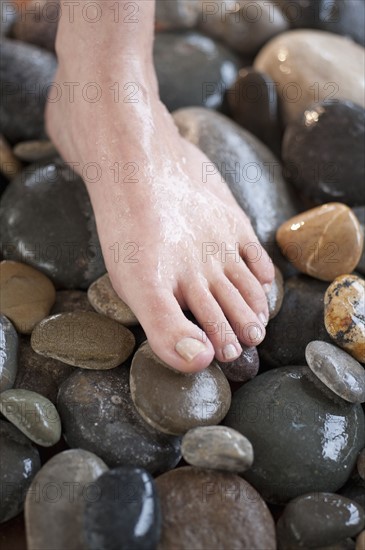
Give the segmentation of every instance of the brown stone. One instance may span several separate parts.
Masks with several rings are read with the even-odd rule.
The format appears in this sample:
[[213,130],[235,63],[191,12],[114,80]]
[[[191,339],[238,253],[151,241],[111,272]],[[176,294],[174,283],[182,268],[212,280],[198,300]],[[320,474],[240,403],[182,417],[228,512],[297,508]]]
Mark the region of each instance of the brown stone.
[[108,274],[105,274],[94,282],[88,289],[88,298],[90,303],[97,312],[106,316],[126,326],[138,325],[139,324],[138,320],[132,311],[119,297],[113,288]]
[[356,550],[365,550],[365,530],[364,530],[357,536],[356,541]]
[[18,143],[14,148],[14,153],[16,157],[23,161],[28,162],[35,162],[48,159],[53,156],[57,155],[57,151],[51,141],[45,140],[32,140]]
[[222,370],[227,379],[233,382],[246,382],[256,376],[258,372],[260,364],[259,355],[256,347],[247,347],[242,345],[243,350],[240,356],[232,362],[224,362],[216,361]]
[[17,175],[22,169],[22,165],[20,161],[15,157],[12,150],[10,146],[2,135],[0,133],[0,172],[4,174],[8,179],[11,179]]
[[58,25],[58,21],[60,13],[61,7],[58,0],[27,0],[27,7],[23,6],[12,28],[12,36],[19,41],[31,43],[46,49],[53,52],[55,48],[55,42]]
[[0,265],[0,281],[1,285],[0,296],[0,312],[7,316],[13,323],[18,332],[26,334],[30,334],[36,324],[47,316],[55,300],[56,293],[52,282],[44,274],[33,268],[25,264],[17,262],[4,260]]
[[351,273],[357,265],[362,253],[364,238],[360,225],[352,210],[342,203],[330,203],[312,209],[293,217],[280,226],[276,235],[277,242],[282,252],[295,267],[300,271],[321,280],[332,281],[338,276],[347,273]]
[[87,292],[79,290],[61,290],[56,292],[56,300],[51,312],[52,315],[61,313],[65,313],[81,311],[88,312],[94,312],[94,309],[91,305],[89,301],[87,296]]

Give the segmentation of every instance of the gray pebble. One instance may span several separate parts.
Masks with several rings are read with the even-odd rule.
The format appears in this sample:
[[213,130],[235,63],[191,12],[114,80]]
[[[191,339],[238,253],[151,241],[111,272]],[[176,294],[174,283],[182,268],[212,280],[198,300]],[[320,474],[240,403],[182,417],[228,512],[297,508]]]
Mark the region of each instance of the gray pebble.
[[10,321],[4,315],[0,315],[0,392],[12,388],[16,377],[18,366],[18,338],[16,330]]

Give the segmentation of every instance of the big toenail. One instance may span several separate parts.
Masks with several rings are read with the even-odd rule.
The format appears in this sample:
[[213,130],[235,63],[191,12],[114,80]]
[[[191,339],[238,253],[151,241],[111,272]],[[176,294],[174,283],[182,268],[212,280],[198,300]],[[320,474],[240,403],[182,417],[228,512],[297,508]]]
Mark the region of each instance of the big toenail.
[[182,357],[189,362],[193,360],[197,355],[208,349],[203,342],[193,338],[187,337],[182,339],[177,343],[175,347],[175,351]]

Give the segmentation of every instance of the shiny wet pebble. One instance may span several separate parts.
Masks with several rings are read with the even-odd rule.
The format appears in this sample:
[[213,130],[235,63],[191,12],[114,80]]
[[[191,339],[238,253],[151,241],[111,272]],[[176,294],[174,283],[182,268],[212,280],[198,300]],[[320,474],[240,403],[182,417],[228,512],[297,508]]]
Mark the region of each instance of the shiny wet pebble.
[[12,388],[15,380],[18,368],[18,336],[14,327],[7,317],[0,315],[0,392]]
[[266,296],[267,297],[269,312],[269,320],[275,319],[280,310],[283,302],[284,294],[284,283],[283,276],[281,272],[277,266],[273,266],[275,267],[275,277],[270,289]]
[[32,140],[18,143],[14,148],[14,153],[16,157],[23,161],[28,162],[33,162],[45,160],[55,156],[57,152],[54,146],[50,141],[46,140]]
[[229,362],[223,362],[217,361],[217,362],[227,379],[233,382],[245,382],[255,377],[259,369],[259,355],[256,347],[247,347],[242,345],[243,350],[240,356],[236,360]]
[[108,274],[105,274],[91,285],[88,290],[88,298],[90,303],[97,312],[106,316],[126,326],[135,325],[139,324],[138,320],[129,307],[119,298],[112,285]]

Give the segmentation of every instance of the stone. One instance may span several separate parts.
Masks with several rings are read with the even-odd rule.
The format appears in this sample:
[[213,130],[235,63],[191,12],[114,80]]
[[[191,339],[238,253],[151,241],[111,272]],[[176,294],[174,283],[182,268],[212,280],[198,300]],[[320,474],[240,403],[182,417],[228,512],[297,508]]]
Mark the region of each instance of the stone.
[[15,157],[13,152],[10,146],[2,135],[0,133],[0,172],[9,180],[16,176],[22,169],[22,165],[19,160]]
[[256,549],[274,550],[276,547],[274,522],[265,503],[258,493],[244,480],[235,474],[187,467],[182,467],[162,475],[156,479],[157,490],[161,500],[162,522],[162,535],[158,548],[160,550],[167,550],[173,548],[187,548],[196,550],[225,548],[235,550],[249,550]]
[[271,320],[266,328],[266,335],[265,339],[258,348],[261,363],[274,367],[290,365],[302,365],[306,363],[305,356],[305,350],[308,343],[314,340],[331,341],[325,327],[323,318],[324,302],[324,295],[327,287],[326,283],[302,275],[288,278],[284,285],[284,296],[281,309],[275,318]]
[[260,51],[254,62],[254,69],[266,73],[277,83],[277,88],[283,111],[284,121],[288,123],[296,119],[314,102],[334,102],[334,100],[348,100],[364,108],[365,100],[365,85],[362,75],[364,63],[364,48],[344,37],[318,30],[299,29],[283,33],[269,41]]
[[9,0],[0,0],[0,8],[1,12],[0,21],[0,38],[2,39],[10,34],[11,27],[16,19],[17,15],[17,10],[15,4],[7,1]]
[[365,402],[365,370],[356,360],[344,351],[333,345],[325,342],[317,341],[313,341],[308,344],[305,351],[306,358],[308,365],[314,374],[332,391],[346,401],[353,403],[360,403]]
[[365,530],[363,530],[358,536],[356,540],[356,550],[365,550]]
[[365,203],[365,190],[363,184],[365,173],[365,124],[364,119],[365,111],[362,107],[351,102],[336,100],[332,103],[321,102],[316,104],[308,104],[300,117],[287,125],[283,139],[282,148],[282,153],[286,175],[298,190],[302,194],[317,202],[339,201],[351,205],[360,205]]
[[350,273],[356,268],[362,253],[364,242],[364,236],[357,218],[350,208],[340,203],[328,203],[301,213],[288,220],[277,229],[276,239],[283,254],[301,272],[324,281],[332,281],[338,276],[344,273]]
[[335,492],[347,481],[356,462],[358,453],[364,445],[365,435],[364,414],[360,405],[347,403],[339,399],[333,399],[325,393],[309,377],[310,370],[305,366],[287,366],[267,371],[242,386],[233,396],[232,405],[224,423],[247,437],[253,446],[255,457],[252,467],[244,473],[245,479],[255,487],[264,499],[274,503],[284,503],[305,493],[318,491]]
[[[238,58],[226,47],[199,33],[194,32],[178,33],[167,32],[157,34],[154,43],[154,61],[159,87],[160,96],[162,101],[170,111],[189,106],[204,106],[216,109],[221,107],[226,89],[230,88],[236,77],[240,63]],[[131,88],[131,93],[135,92]]]
[[275,270],[275,277],[270,289],[266,296],[267,296],[268,305],[269,309],[269,321],[275,318],[279,312],[281,308],[284,296],[284,281],[283,276],[281,272],[277,266],[274,266]]
[[18,331],[24,334],[30,334],[37,323],[46,317],[54,303],[56,294],[54,286],[47,276],[32,267],[22,263],[3,260],[0,265],[1,268],[0,273],[1,291],[0,298],[0,311],[10,319]]
[[18,143],[14,148],[14,155],[19,159],[26,162],[35,162],[47,160],[55,156],[57,152],[54,146],[50,141],[46,140],[32,140]]
[[11,322],[4,315],[0,315],[0,392],[12,388],[14,384],[18,368],[18,337],[15,329]]
[[72,312],[54,315],[45,319],[36,326],[31,337],[31,344],[34,351],[47,357],[51,357],[67,364],[87,369],[104,370],[114,368],[124,362],[132,354],[135,344],[134,335],[126,328],[111,319],[93,312]]
[[[0,92],[0,126],[5,137],[12,144],[20,141],[34,139],[41,139],[45,137],[44,122],[44,113],[47,95],[56,93],[51,89],[57,62],[53,54],[35,46],[8,39],[2,39],[1,43],[0,68],[0,78],[3,83]],[[24,93],[24,90],[32,90],[32,93]]]
[[151,428],[138,413],[131,398],[129,384],[129,368],[119,367],[110,371],[101,372],[95,371],[77,371],[63,383],[59,392],[57,407],[61,417],[65,439],[71,447],[82,448],[93,452],[102,458],[110,467],[125,466],[134,466],[144,468],[153,474],[163,472],[175,466],[181,458],[180,445],[180,440],[175,437],[168,436]]
[[365,480],[365,448],[360,451],[357,461],[357,469],[358,473],[363,480]]
[[86,504],[84,515],[84,532],[88,550],[99,550],[103,548],[110,550],[119,550],[123,548],[130,550],[155,550],[160,537],[161,523],[160,507],[154,481],[150,474],[143,469],[131,467],[122,467],[103,473],[94,484],[101,497],[94,501],[89,500]]
[[155,26],[157,31],[181,30],[193,28],[197,23],[199,15],[201,4],[200,0],[176,0],[172,3],[171,0],[156,0]]
[[200,468],[213,469],[239,473],[244,471],[251,467],[254,457],[252,446],[250,442],[240,433],[224,426],[205,426],[191,429],[183,436],[182,443],[182,456],[187,463]]
[[95,482],[107,469],[105,463],[98,457],[91,453],[81,449],[72,449],[60,453],[54,456],[43,466],[34,479],[27,494],[25,505],[25,514],[27,541],[27,549],[32,550],[59,550],[63,548],[70,550],[87,550],[87,545],[83,538],[83,515],[85,506],[88,501],[97,500],[100,496],[96,489]]
[[342,495],[358,503],[365,511],[365,481],[359,476],[355,474],[348,481],[338,492]]
[[[353,211],[357,218],[360,224],[362,231],[365,237],[365,206],[359,206],[361,207],[357,207],[353,208]],[[361,258],[356,268],[356,270],[360,272],[363,275],[365,275],[365,245],[364,245]]]
[[43,396],[32,391],[20,389],[12,389],[4,391],[0,395],[0,410],[4,416],[32,441],[41,446],[45,447],[49,447],[56,444],[61,439],[61,423],[59,415],[53,403]]
[[56,300],[51,312],[52,316],[53,315],[61,313],[81,312],[93,312],[95,311],[88,299],[87,292],[78,290],[60,290],[56,292]]
[[54,162],[32,166],[28,168],[12,181],[2,196],[0,206],[0,231],[2,235],[2,252],[5,259],[23,261],[42,271],[59,287],[74,289],[86,288],[106,271],[97,234],[93,212],[85,184],[68,166],[58,158]]
[[26,492],[33,478],[41,466],[39,454],[38,450],[34,447],[28,438],[24,435],[14,426],[8,422],[0,419],[0,454],[1,474],[2,478],[0,488],[1,497],[0,502],[0,523],[6,522],[16,516],[22,511],[25,498]]
[[53,52],[55,51],[55,42],[61,8],[58,0],[28,0],[26,7],[23,6],[23,10],[20,10],[17,18],[12,27],[12,36],[16,39],[20,41],[32,44]]
[[365,280],[355,275],[343,275],[336,278],[328,288],[325,294],[324,302],[325,306],[324,315],[324,320],[327,332],[337,345],[344,349],[359,361],[365,364]]
[[355,502],[337,494],[322,492],[316,492],[297,497],[288,504],[278,522],[277,527],[278,539],[282,546],[290,544],[297,547],[316,548],[321,546],[326,547],[338,543],[347,538],[356,536],[365,525],[365,514],[363,509]]
[[133,358],[130,375],[130,381],[131,395],[136,408],[145,421],[156,429],[168,434],[180,435],[195,427],[218,424],[225,417],[231,402],[231,391],[226,378],[218,365],[214,362],[205,370],[192,374],[184,374],[169,367],[155,355],[147,342],[140,346]]
[[119,298],[112,285],[108,274],[107,273],[95,281],[88,289],[88,298],[90,303],[97,312],[106,316],[126,326],[136,325],[139,324],[138,320],[130,308]]
[[245,382],[255,377],[259,369],[259,355],[256,347],[252,347],[242,346],[243,350],[240,356],[236,360],[229,362],[221,362],[217,360],[216,362],[219,366],[228,380],[235,382]]

